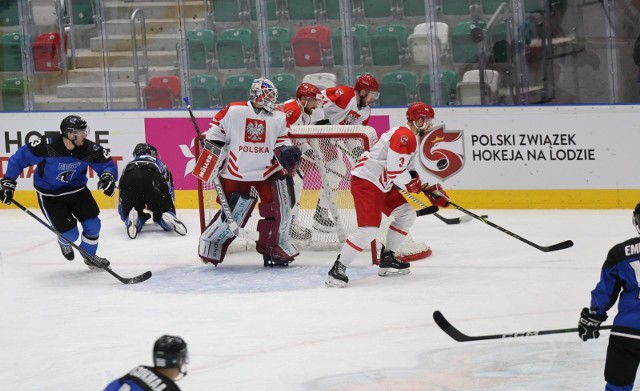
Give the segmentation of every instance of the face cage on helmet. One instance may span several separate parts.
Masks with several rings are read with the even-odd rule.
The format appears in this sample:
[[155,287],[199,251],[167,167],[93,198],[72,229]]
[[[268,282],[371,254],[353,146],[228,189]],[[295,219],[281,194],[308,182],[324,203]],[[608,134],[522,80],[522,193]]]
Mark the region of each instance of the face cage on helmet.
[[80,133],[84,133],[85,137],[88,137],[90,134],[90,128],[88,124],[84,129],[70,129],[68,128],[65,132],[65,134],[72,133],[72,134],[77,136]]

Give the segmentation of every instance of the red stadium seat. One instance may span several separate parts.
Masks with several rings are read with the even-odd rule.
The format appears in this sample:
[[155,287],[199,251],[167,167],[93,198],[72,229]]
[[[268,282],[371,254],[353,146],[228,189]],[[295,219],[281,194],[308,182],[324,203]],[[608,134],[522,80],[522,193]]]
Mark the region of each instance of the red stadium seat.
[[179,104],[181,93],[181,87],[180,78],[177,76],[157,76],[149,79],[149,85],[143,89],[145,107],[149,109],[155,109],[172,108],[178,106]]
[[301,27],[296,33],[292,40],[292,47],[294,55],[294,62],[297,67],[323,67],[323,60],[327,55],[330,50],[330,30],[328,26],[320,25]]
[[[43,33],[37,36],[32,44],[32,48],[35,72],[47,72],[58,71],[62,69],[62,63],[59,55],[60,43],[61,45],[60,34],[57,32],[50,32],[46,33]],[[67,36],[65,33],[64,38],[65,53],[67,48]]]

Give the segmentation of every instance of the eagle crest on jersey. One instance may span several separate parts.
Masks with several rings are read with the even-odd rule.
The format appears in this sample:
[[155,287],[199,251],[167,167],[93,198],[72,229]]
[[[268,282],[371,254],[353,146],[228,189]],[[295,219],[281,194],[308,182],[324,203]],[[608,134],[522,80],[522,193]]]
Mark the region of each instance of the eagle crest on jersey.
[[360,118],[360,115],[355,112],[356,111],[351,110],[347,115],[340,123],[342,125],[349,125],[355,122],[356,121]]
[[260,143],[265,142],[266,138],[265,129],[266,126],[265,121],[261,120],[247,119],[245,135],[245,141],[248,142]]

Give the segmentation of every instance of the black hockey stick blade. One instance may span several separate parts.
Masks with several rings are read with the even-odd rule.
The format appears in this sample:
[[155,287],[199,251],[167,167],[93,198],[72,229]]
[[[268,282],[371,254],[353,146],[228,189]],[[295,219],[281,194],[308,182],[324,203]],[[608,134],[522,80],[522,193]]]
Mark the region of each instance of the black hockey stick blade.
[[[467,215],[462,216],[454,218],[447,218],[439,214],[435,213],[434,216],[448,225],[452,225],[464,223],[469,222],[473,220],[473,218]],[[487,219],[489,215],[481,215],[482,218]]]
[[[476,336],[469,336],[461,332],[457,329],[444,317],[440,311],[434,311],[433,316],[434,320],[441,329],[452,338],[458,342],[467,342],[483,340],[501,339],[521,337],[525,337],[566,333],[576,333],[578,328],[553,329],[549,330],[528,331],[512,333]],[[611,325],[600,326],[600,330],[612,329]]]
[[67,240],[52,226],[48,224],[24,206],[14,199],[12,203],[32,217],[59,237],[61,238],[77,250],[86,258],[97,267],[98,267],[107,272],[124,284],[136,284],[148,280],[152,275],[151,271],[147,271],[140,275],[130,278],[126,278],[119,275],[109,268],[104,269],[94,257],[79,246],[72,242]]
[[439,210],[438,206],[434,205],[430,205],[432,206],[427,206],[422,208],[418,210],[416,210],[416,215],[419,216],[423,216],[427,215],[434,214]]

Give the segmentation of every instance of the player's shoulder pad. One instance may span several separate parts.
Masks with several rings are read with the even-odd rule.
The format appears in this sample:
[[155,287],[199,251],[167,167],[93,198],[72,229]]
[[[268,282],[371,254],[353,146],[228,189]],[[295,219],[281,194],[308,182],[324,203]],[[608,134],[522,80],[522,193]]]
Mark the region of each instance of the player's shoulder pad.
[[45,157],[49,155],[48,149],[48,145],[53,144],[55,138],[51,137],[42,136],[38,138],[32,139],[28,142],[27,147],[34,156]]
[[640,258],[640,236],[638,236],[617,244],[610,249],[604,264],[602,268],[610,268],[615,266],[621,262],[625,261],[632,258],[636,259]]
[[410,154],[416,151],[417,147],[417,139],[415,135],[408,127],[400,126],[392,132],[389,142],[390,149],[396,152],[406,154]]

